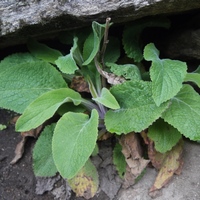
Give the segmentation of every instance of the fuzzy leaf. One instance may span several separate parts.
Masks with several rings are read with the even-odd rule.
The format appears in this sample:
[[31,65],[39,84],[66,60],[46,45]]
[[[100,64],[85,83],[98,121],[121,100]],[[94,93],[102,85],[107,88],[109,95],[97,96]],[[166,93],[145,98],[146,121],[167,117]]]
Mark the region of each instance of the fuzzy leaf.
[[200,74],[198,73],[187,73],[186,78],[185,76],[184,82],[192,82],[195,83],[200,89]]
[[63,56],[58,58],[55,62],[57,66],[63,73],[70,74],[74,74],[75,70],[79,69],[78,68],[75,61],[74,60],[71,54],[67,54],[69,55]]
[[100,103],[105,106],[112,109],[119,109],[120,107],[116,99],[115,98],[110,92],[107,88],[103,88],[101,92],[101,93],[100,97],[94,98],[92,99],[94,100],[99,103]]
[[117,62],[117,61],[120,56],[120,43],[118,38],[114,37],[109,37],[109,42],[106,49],[104,57],[104,61],[105,63],[108,62],[113,63]]
[[77,44],[78,38],[75,37],[74,39],[74,43],[73,46],[70,51],[70,54],[69,54],[65,56],[60,56],[55,62],[55,63],[60,70],[64,73],[69,74],[74,74],[74,73],[78,68],[75,61],[73,57],[73,53],[75,52],[78,47]]
[[63,87],[67,87],[66,83],[58,71],[50,64],[40,60],[34,57],[27,53],[21,53],[17,54],[14,54],[7,57],[0,63],[0,94],[3,98],[0,99],[0,107],[12,110],[21,114],[27,106],[34,100],[44,93],[55,89]]
[[106,65],[110,67],[110,69],[114,74],[118,76],[122,76],[126,79],[133,80],[141,80],[141,75],[139,70],[137,66],[133,64],[117,65],[119,64],[111,63],[106,63]]
[[17,121],[16,126],[16,130],[20,132],[25,131],[27,131],[36,127],[40,125],[48,119],[52,117],[59,107],[63,104],[67,102],[72,102],[76,105],[79,105],[81,102],[81,98],[80,94],[68,88],[60,88],[62,89],[57,89],[46,93],[42,95],[30,104],[19,118]]
[[157,119],[161,116],[162,112],[167,108],[167,103],[162,104],[160,107],[156,106],[156,105],[152,97],[151,88],[151,83],[142,81],[129,81],[112,87],[110,91],[114,95],[120,106],[120,109],[116,110],[110,110],[106,113],[105,120],[106,127],[109,132],[120,134],[124,133],[128,133],[132,131],[139,132],[145,129],[153,123]]
[[133,58],[135,62],[140,62],[143,58],[142,50],[143,48],[140,38],[142,31],[147,27],[158,27],[169,28],[170,24],[169,20],[165,19],[167,18],[163,18],[157,19],[159,18],[153,19],[155,18],[150,18],[148,21],[147,19],[143,20],[143,19],[128,25],[125,29],[123,35],[123,41],[124,49],[126,53],[129,58]]
[[53,154],[54,160],[58,170],[63,177],[69,179],[73,178],[78,172],[85,164],[89,157],[92,153],[95,147],[96,142],[98,133],[98,114],[96,110],[93,110],[89,119],[88,115],[80,113],[75,113],[69,112],[62,116],[60,120],[57,123],[54,133],[52,144]]
[[76,194],[76,196],[80,197],[84,197],[85,199],[89,199],[93,197],[96,193],[98,189],[99,182],[98,177],[98,173],[95,167],[90,160],[88,160],[83,167],[73,179],[68,180],[68,183],[71,188]]
[[152,82],[152,86],[153,98],[156,103],[158,106],[162,103],[168,100],[176,95],[180,90],[182,86],[182,83],[187,73],[187,67],[186,63],[176,60],[164,59],[160,59],[159,56],[159,52],[154,45],[154,44],[150,43],[145,47],[144,52],[144,58],[148,61],[152,61],[152,65],[150,69],[150,75]]
[[85,61],[84,61],[83,65],[88,65],[94,58],[99,50],[101,40],[103,36],[105,28],[105,25],[102,25],[96,22],[93,22],[92,24],[93,34],[90,34],[88,38],[86,39],[83,50],[83,57]]
[[179,131],[161,119],[159,119],[149,127],[148,132],[148,137],[154,141],[155,145],[155,149],[161,153],[164,153],[172,149],[172,147],[176,145],[181,138],[182,137]]
[[57,169],[54,163],[53,157],[52,154],[52,139],[53,133],[55,126],[55,124],[51,124],[51,125],[45,127],[45,129],[43,130],[36,143],[33,150],[33,166],[34,174],[37,176],[46,177],[53,176],[57,173]]
[[49,62],[55,64],[55,59],[56,61],[59,56],[62,56],[62,53],[57,50],[51,48],[44,44],[40,43],[33,39],[32,39],[30,40],[29,40],[27,44],[28,48],[32,55],[47,62]]
[[122,147],[118,142],[115,146],[114,150],[113,151],[113,162],[116,167],[117,170],[120,177],[123,178],[126,171],[126,161],[124,156],[122,152]]
[[178,131],[186,137],[191,139],[195,141],[200,140],[200,122],[199,124],[200,118],[200,97],[198,93],[190,86],[188,85],[184,85],[183,87],[177,95],[173,98],[172,98],[170,107],[163,113],[162,118],[167,122],[173,126],[178,129]]

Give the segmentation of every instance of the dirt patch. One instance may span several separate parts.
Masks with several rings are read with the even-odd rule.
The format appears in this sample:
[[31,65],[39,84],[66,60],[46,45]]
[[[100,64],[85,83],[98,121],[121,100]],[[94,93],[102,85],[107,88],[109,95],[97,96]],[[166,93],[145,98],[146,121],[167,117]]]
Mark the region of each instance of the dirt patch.
[[34,139],[29,139],[26,145],[24,157],[15,165],[10,165],[10,162],[14,156],[14,153],[16,145],[21,139],[20,134],[14,131],[14,126],[8,123],[11,119],[13,115],[9,113],[4,110],[0,110],[0,123],[7,125],[6,129],[0,132],[0,190],[0,199],[5,200],[26,200],[24,199],[40,200],[53,199],[53,196],[50,194],[46,194],[42,196],[35,195],[35,190],[36,180],[33,173],[32,168],[32,160],[31,151],[34,143]]

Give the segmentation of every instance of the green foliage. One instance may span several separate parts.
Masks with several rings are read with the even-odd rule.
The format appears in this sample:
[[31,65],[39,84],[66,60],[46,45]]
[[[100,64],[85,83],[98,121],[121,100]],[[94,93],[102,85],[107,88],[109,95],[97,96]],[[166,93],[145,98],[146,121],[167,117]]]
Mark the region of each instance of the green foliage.
[[[98,152],[97,140],[107,131],[119,135],[126,134],[130,132],[140,132],[148,129],[148,137],[154,141],[156,150],[162,153],[168,152],[176,146],[182,135],[196,141],[200,140],[200,96],[188,83],[195,83],[199,88],[200,84],[199,68],[191,73],[187,73],[187,64],[177,60],[163,59],[159,58],[159,51],[152,42],[144,47],[144,54],[142,54],[144,45],[141,40],[141,33],[148,27],[160,27],[169,28],[169,20],[162,19],[158,20],[150,19],[127,25],[123,33],[123,44],[126,55],[120,55],[120,40],[115,37],[107,37],[108,30],[111,23],[101,24],[92,22],[92,29],[69,33],[60,37],[61,42],[73,45],[67,55],[62,55],[59,51],[30,39],[28,43],[28,48],[31,53],[20,53],[11,55],[2,60],[0,64],[0,107],[9,109],[22,114],[16,124],[16,131],[28,131],[36,128],[42,124],[45,126],[47,119],[56,123],[45,127],[34,148],[33,155],[33,163],[34,173],[38,176],[53,176],[57,171],[65,178],[69,179],[71,186],[78,195],[90,198],[97,192],[98,182],[98,173],[89,159],[90,156],[95,156]],[[121,152],[121,147],[118,143],[113,150],[113,161],[121,177],[123,176],[126,166],[125,159]],[[147,61],[152,61],[149,71],[144,71],[146,62],[141,62],[143,58]],[[85,98],[83,92],[90,90],[90,94]],[[76,76],[81,77],[79,82]],[[118,85],[108,85],[112,83]],[[80,183],[78,187],[76,181]]]
[[77,44],[78,38],[75,37],[74,40],[74,44],[70,51],[70,54],[66,55],[67,56],[62,56],[58,57],[58,58],[55,62],[55,63],[60,70],[64,73],[69,74],[74,74],[77,69],[80,69],[77,66],[73,56],[74,56],[75,52],[78,52],[76,53],[77,59],[80,62],[78,63],[82,63],[82,58],[78,55],[80,55],[79,52]]
[[163,113],[162,118],[167,122],[180,131],[181,134],[190,139],[195,141],[200,140],[200,125],[199,121],[200,117],[200,97],[198,93],[190,86],[188,85],[184,85],[180,92],[173,98],[171,100],[171,104],[169,108]]
[[7,126],[2,124],[0,124],[0,131],[1,131],[7,128]]
[[88,115],[80,113],[73,113],[69,112],[63,115],[56,125],[55,131],[53,137],[52,145],[53,153],[54,160],[58,170],[63,177],[69,179],[73,178],[84,165],[93,151],[95,147],[95,142],[96,144],[98,129],[97,131],[98,119],[98,114],[96,110],[93,110],[89,119]]
[[51,124],[51,125],[46,126],[44,130],[43,130],[36,143],[33,150],[33,166],[34,174],[37,176],[45,177],[49,176],[53,176],[57,173],[57,169],[54,163],[53,157],[52,154],[52,138],[55,126],[55,124]]
[[113,153],[113,162],[116,167],[117,170],[120,177],[123,178],[126,170],[126,163],[124,155],[122,153],[122,146],[118,143],[117,143],[114,148]]
[[100,103],[108,108],[115,109],[119,109],[120,107],[114,96],[112,95],[108,89],[104,88],[103,87],[100,95],[100,96],[96,98],[93,98],[93,100],[94,100],[99,103]]
[[57,50],[51,48],[46,45],[40,43],[35,40],[32,39],[28,41],[27,46],[32,55],[47,62],[49,62],[55,64],[55,60],[60,56],[62,56],[61,52],[60,52]]
[[81,102],[81,98],[80,94],[68,88],[62,88],[55,90],[51,91],[44,94],[39,97],[28,106],[24,112],[17,121],[16,126],[16,130],[20,132],[28,131],[39,126],[40,125],[48,119],[52,117],[59,107],[63,104],[67,102],[72,102],[76,105],[79,105]]
[[182,136],[178,130],[162,120],[163,119],[160,119],[155,122],[149,127],[148,136],[148,137],[154,141],[156,150],[162,153],[164,153],[172,149],[178,142],[181,138]]
[[0,93],[3,98],[0,98],[0,107],[12,110],[18,113],[22,113],[29,104],[34,100],[44,93],[45,93],[54,89],[67,87],[66,83],[58,71],[50,64],[44,61],[39,60],[27,53],[21,54],[14,54],[7,57],[1,61],[0,66]]
[[157,105],[158,106],[164,102],[170,99],[176,95],[180,90],[182,86],[182,82],[183,82],[186,75],[187,66],[186,63],[180,61],[167,59],[160,59],[159,56],[159,52],[154,45],[154,44],[151,43],[146,46],[144,50],[144,58],[148,61],[152,61],[152,65],[150,69],[150,75],[152,82],[152,88],[153,98]]
[[198,73],[187,73],[185,78],[184,81],[185,82],[191,82],[195,84],[200,88],[200,74]]
[[154,101],[152,97],[151,86],[151,82],[139,81],[127,81],[127,82],[112,87],[111,92],[115,97],[120,105],[120,109],[116,110],[109,110],[106,114],[105,119],[106,129],[112,133],[120,134],[124,133],[128,133],[132,131],[139,132],[147,128],[157,119],[159,118],[168,105],[168,103],[163,104],[158,107]]
[[120,55],[120,42],[118,38],[114,37],[109,37],[109,42],[106,49],[104,60],[104,61],[107,65],[107,62],[112,63],[118,62],[116,61],[119,59]]
[[83,65],[87,65],[90,64],[98,52],[99,51],[100,43],[104,33],[105,27],[105,26],[100,24],[96,22],[93,22],[92,24],[93,34],[90,34],[90,35],[85,42],[83,50],[84,61]]
[[158,27],[169,28],[170,24],[169,20],[165,18],[150,18],[143,20],[143,19],[133,23],[127,25],[124,31],[123,38],[123,42],[124,48],[126,53],[129,58],[133,58],[135,62],[139,62],[142,61],[143,57],[142,50],[143,52],[143,45],[140,39],[142,31],[146,28],[149,27]]
[[112,72],[118,76],[122,76],[127,79],[130,80],[141,80],[141,74],[139,69],[136,65],[132,64],[119,65],[114,63],[106,63],[107,66],[110,67],[111,72]]

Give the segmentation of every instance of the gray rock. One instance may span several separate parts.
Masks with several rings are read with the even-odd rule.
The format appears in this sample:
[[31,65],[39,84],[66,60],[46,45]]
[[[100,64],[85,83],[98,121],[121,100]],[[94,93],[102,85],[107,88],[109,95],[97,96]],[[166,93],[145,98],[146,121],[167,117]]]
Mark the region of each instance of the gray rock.
[[200,0],[192,0],[189,2],[185,0],[111,0],[72,0],[2,0],[0,2],[0,47],[2,48],[6,46],[22,43],[29,37],[46,37],[62,30],[73,29],[89,25],[93,20],[97,21],[104,22],[106,17],[111,17],[113,22],[117,23],[129,21],[151,15],[175,13],[200,8]]

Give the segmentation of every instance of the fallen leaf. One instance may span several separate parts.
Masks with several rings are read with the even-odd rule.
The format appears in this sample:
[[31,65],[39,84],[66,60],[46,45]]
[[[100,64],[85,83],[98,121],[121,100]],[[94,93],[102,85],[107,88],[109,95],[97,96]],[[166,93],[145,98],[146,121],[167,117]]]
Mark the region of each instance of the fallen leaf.
[[149,160],[144,160],[146,159],[142,158],[142,150],[141,148],[139,139],[137,134],[133,132],[130,133],[126,135],[123,135],[121,139],[120,138],[120,143],[122,146],[122,153],[124,154],[127,165],[126,172],[124,176],[125,181],[123,185],[124,188],[127,188],[135,183],[135,181],[137,178],[143,171],[146,167],[149,162]]
[[96,193],[98,189],[99,184],[98,175],[97,171],[95,167],[89,159],[84,166],[78,173],[75,177],[69,180],[68,179],[68,183],[71,188],[76,194],[77,197],[84,197],[85,199],[89,199],[93,197]]
[[14,164],[21,158],[24,152],[24,148],[27,138],[26,137],[22,137],[22,139],[17,145],[15,151],[15,156],[11,162],[9,163],[13,165]]
[[23,155],[24,151],[24,147],[27,140],[27,137],[32,137],[37,138],[43,127],[43,125],[41,125],[35,129],[29,130],[31,131],[23,132],[21,134],[22,138],[20,142],[17,145],[15,151],[15,156],[10,163],[11,165],[12,163],[12,165],[17,163],[19,159],[21,159]]
[[87,82],[85,80],[83,76],[76,76],[74,77],[73,77],[70,88],[76,90],[78,92],[86,92],[90,93],[89,87]]
[[17,121],[20,116],[21,115],[18,115],[14,117],[10,120],[11,125],[12,124],[16,124]]
[[154,167],[158,170],[162,167],[164,161],[167,156],[167,153],[164,153],[164,154],[157,151],[155,149],[153,140],[152,140],[148,138],[148,156],[151,162],[151,163],[153,166]]
[[[160,189],[166,185],[170,180],[174,174],[174,173],[179,174],[181,173],[181,171],[183,163],[182,157],[183,147],[183,140],[181,139],[177,144],[177,145],[172,148],[173,149],[167,152],[161,157],[159,152],[155,152],[155,156],[155,160],[158,160],[160,156],[162,159],[162,163],[159,163],[158,167],[160,167],[160,169],[153,186],[151,187],[149,191],[149,195],[152,197],[155,197]],[[156,155],[157,153],[159,156]]]
[[29,137],[27,136],[37,138],[39,135],[43,127],[43,125],[41,125],[35,129],[29,130],[31,131],[23,132],[20,134],[24,137]]

